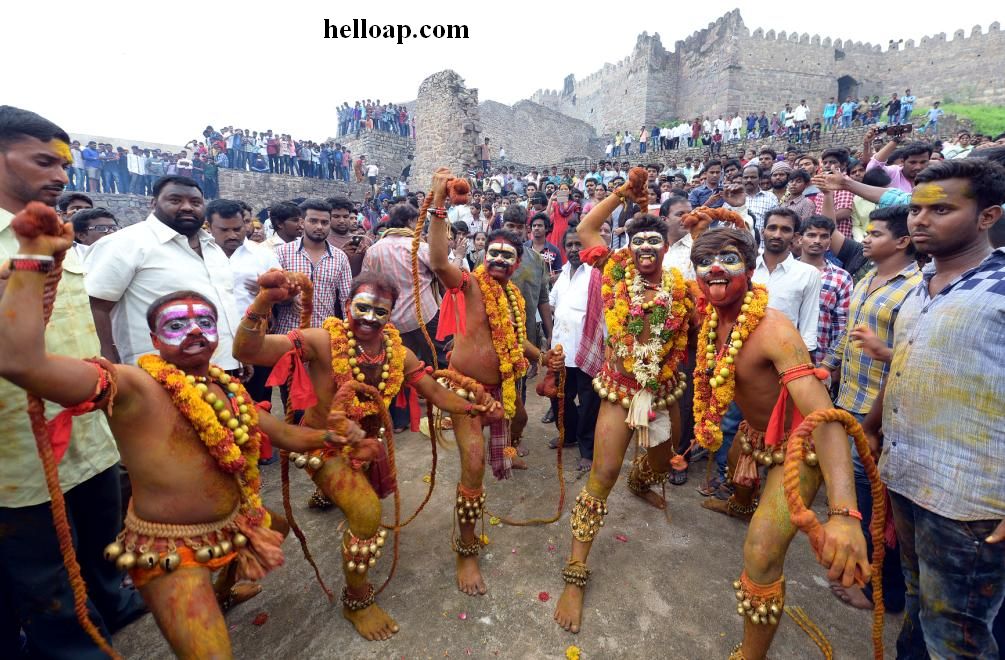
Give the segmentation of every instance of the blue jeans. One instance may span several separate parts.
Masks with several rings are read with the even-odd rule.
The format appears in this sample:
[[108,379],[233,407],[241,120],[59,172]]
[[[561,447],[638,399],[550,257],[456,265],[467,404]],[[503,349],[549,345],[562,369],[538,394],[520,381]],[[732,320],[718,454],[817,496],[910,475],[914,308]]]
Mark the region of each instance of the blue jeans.
[[742,413],[735,402],[731,403],[724,416],[721,426],[723,437],[723,443],[715,454],[718,476],[720,480],[724,480],[727,466],[727,460],[728,454],[738,430],[739,425],[743,418]]
[[[28,657],[97,659],[106,657],[79,625],[73,607],[73,594],[63,566],[49,503],[19,508],[0,508],[0,529],[4,530],[0,543],[0,658],[20,658],[18,627],[23,628],[28,640]],[[142,611],[143,604],[136,590],[121,588],[122,575],[113,564],[103,558],[103,547],[114,540],[123,525],[120,486],[120,468],[116,465],[65,492],[68,517],[79,563],[88,589],[88,609],[91,619],[106,638]]]
[[849,115],[842,115],[841,120],[841,128],[851,128],[853,116]]
[[[888,612],[894,613],[903,611],[905,604],[905,588],[899,550],[887,548],[884,557],[882,572],[883,595],[885,608]],[[871,561],[873,549],[870,527],[872,519],[873,501],[870,483],[856,446],[852,443],[851,448],[855,489],[858,508],[862,515],[861,528],[867,544],[867,551]],[[873,587],[871,581],[862,589],[868,600],[873,601]],[[861,423],[866,415],[848,411]],[[887,511],[887,520],[892,513]]]
[[834,129],[834,121],[835,117],[824,117],[824,130],[827,131]]
[[1001,521],[989,520],[964,522],[946,518],[919,506],[907,498],[891,491],[894,519],[897,530],[906,588],[906,607],[904,623],[897,641],[897,658],[925,660],[930,657],[996,659],[1000,657],[991,631],[992,625],[1005,597],[1005,543],[991,545],[983,541]]
[[901,109],[899,123],[903,124],[907,124],[913,111],[913,107],[902,107]]

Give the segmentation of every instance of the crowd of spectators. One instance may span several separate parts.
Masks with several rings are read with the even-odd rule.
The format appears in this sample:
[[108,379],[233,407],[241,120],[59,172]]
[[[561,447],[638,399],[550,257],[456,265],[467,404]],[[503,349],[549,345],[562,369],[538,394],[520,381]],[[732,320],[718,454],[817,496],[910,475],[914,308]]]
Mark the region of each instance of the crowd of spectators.
[[374,101],[368,99],[364,101],[356,101],[351,107],[347,101],[337,108],[338,130],[338,137],[353,135],[357,137],[364,131],[379,131],[391,133],[404,137],[415,137],[414,122],[414,117],[404,105],[384,104],[378,99]]
[[[721,153],[722,145],[745,140],[773,137],[787,139],[790,143],[810,145],[820,140],[823,134],[832,131],[879,124],[885,115],[886,125],[893,126],[910,123],[917,99],[908,88],[902,96],[892,92],[888,100],[882,102],[877,94],[872,97],[846,97],[839,100],[832,96],[818,114],[814,114],[804,98],[798,104],[786,103],[783,108],[768,115],[767,110],[730,113],[716,116],[698,116],[691,120],[668,121],[648,128],[644,125],[638,130],[615,131],[606,144],[605,156],[617,158],[632,154],[633,144],[639,153],[701,147],[708,148],[712,154]],[[935,101],[920,123],[920,132],[936,136],[940,119],[944,116],[940,101]]]
[[[967,642],[975,657],[996,653],[991,627],[1001,603],[1002,550],[985,540],[1005,517],[999,480],[975,455],[1001,465],[1000,416],[992,412],[1005,393],[992,365],[1002,364],[1001,283],[1005,268],[1003,225],[1000,205],[1005,201],[1004,136],[976,141],[963,131],[953,141],[919,142],[869,129],[860,148],[745,152],[648,164],[648,201],[643,207],[626,201],[606,222],[603,233],[612,249],[626,246],[629,222],[648,214],[660,219],[669,247],[663,262],[693,279],[690,234],[680,219],[695,206],[726,207],[740,214],[759,248],[752,280],[769,288],[769,305],[792,320],[817,365],[828,373],[835,404],[861,418],[888,405],[884,456],[899,468],[884,468],[899,534],[904,567],[890,570],[884,585],[887,612],[908,611],[901,640],[912,657],[924,657],[926,646],[947,658],[962,638],[956,627],[928,622],[952,619],[951,606],[966,608]],[[245,381],[254,400],[272,400],[261,371],[252,373],[231,356],[231,341],[259,275],[274,267],[305,273],[314,281],[314,327],[327,316],[342,317],[353,276],[373,270],[390,276],[401,291],[391,315],[404,336],[420,332],[412,307],[418,296],[426,319],[434,323],[442,292],[420,249],[420,277],[413,281],[410,252],[423,192],[410,192],[385,177],[361,203],[342,198],[279,200],[258,212],[240,200],[205,201],[204,185],[175,163],[175,172],[141,182],[152,198],[148,219],[122,229],[110,211],[96,208],[84,192],[67,192],[55,204],[75,232],[73,276],[80,278],[94,318],[62,333],[96,333],[104,357],[129,363],[153,348],[143,312],[155,298],[177,289],[192,289],[217,305],[220,348],[213,361]],[[502,227],[524,240],[525,255],[514,278],[528,309],[528,339],[543,346],[582,340],[585,301],[574,277],[591,272],[580,260],[575,228],[584,215],[628,178],[628,161],[604,160],[588,168],[517,171],[505,166],[473,176],[471,203],[449,208],[451,261],[466,269],[482,262],[486,233]],[[722,448],[710,458],[709,475],[699,490],[706,497],[730,498],[725,457],[740,420],[726,413]],[[6,111],[0,143],[7,156],[42,119]],[[11,177],[0,177],[0,199],[21,207],[1,209],[6,218],[33,201]],[[566,427],[567,444],[579,446],[581,470],[589,469],[593,438],[580,427]],[[910,197],[917,183],[943,181],[944,207]],[[270,332],[284,333],[299,324],[296,311],[287,307],[269,318]],[[857,607],[872,608],[871,591],[836,586],[835,594]],[[868,484],[856,471],[857,494],[867,538],[871,508]],[[52,626],[77,626],[71,607],[45,621],[52,640],[65,639]],[[16,487],[0,481],[0,513],[16,507]],[[570,417],[594,419],[587,386]],[[910,227],[907,218],[930,212],[928,234]],[[933,290],[930,284],[947,262],[959,270]],[[0,246],[13,255],[9,221],[0,232]],[[926,598],[937,598],[940,606],[923,611],[924,635],[917,620]],[[980,580],[957,580],[956,569],[972,573],[980,561]],[[407,426],[407,411],[394,408],[395,428]],[[194,220],[203,225],[183,236],[175,229]],[[912,238],[930,246],[936,261],[915,248]],[[944,566],[924,563],[931,553],[944,553]],[[18,428],[18,442],[33,446],[30,431]],[[921,465],[952,465],[950,475]],[[914,544],[915,534],[930,534],[930,543]],[[552,326],[552,311],[562,316],[562,326]],[[690,445],[686,423],[681,452]],[[100,562],[98,551],[80,557]],[[14,564],[1,579],[20,573]]]

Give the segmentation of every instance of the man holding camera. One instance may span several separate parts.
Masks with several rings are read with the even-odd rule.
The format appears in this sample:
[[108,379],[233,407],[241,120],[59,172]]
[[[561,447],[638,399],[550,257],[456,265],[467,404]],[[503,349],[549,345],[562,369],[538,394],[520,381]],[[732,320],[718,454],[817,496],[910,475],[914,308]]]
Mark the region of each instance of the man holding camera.
[[[914,177],[927,167],[932,151],[931,143],[921,142],[916,142],[909,144],[905,147],[901,147],[909,130],[905,132],[892,130],[899,127],[887,127],[886,131],[891,139],[877,152],[873,155],[873,145],[878,133],[877,129],[870,127],[864,137],[862,160],[868,159],[867,171],[876,168],[882,168],[891,179],[891,187],[910,193],[914,187]],[[886,165],[885,163],[899,147],[903,158],[903,165]]]

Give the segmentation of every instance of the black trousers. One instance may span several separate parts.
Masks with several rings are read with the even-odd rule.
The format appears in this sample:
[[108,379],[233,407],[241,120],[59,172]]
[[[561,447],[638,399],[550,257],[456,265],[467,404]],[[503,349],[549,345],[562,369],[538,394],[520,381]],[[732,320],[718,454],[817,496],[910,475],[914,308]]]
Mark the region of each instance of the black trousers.
[[[566,367],[566,374],[564,405],[565,439],[567,443],[577,442],[581,457],[589,460],[593,460],[594,433],[600,406],[599,396],[593,389],[592,378],[577,367]],[[556,416],[556,426],[558,421]]]

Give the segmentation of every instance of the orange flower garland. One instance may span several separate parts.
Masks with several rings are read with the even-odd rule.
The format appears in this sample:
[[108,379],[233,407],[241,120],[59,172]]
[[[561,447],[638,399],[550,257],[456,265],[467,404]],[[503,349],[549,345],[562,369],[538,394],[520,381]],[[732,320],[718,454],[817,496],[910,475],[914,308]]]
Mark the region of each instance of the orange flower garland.
[[512,419],[515,414],[516,402],[516,392],[515,381],[525,375],[529,366],[528,362],[524,356],[524,343],[526,339],[526,316],[525,303],[519,289],[508,281],[505,293],[499,282],[489,276],[483,263],[472,274],[480,289],[491,332],[493,345],[498,359],[501,378],[502,401],[505,419]]
[[[623,248],[611,254],[604,267],[601,292],[605,307],[605,320],[608,331],[608,345],[623,362],[624,368],[635,377],[640,386],[657,391],[661,382],[666,382],[674,377],[678,365],[683,364],[686,359],[688,321],[693,306],[685,280],[676,269],[663,269],[660,289],[651,301],[644,301],[644,284],[636,271],[628,248]],[[648,342],[642,343],[641,336],[648,325],[651,337]]]
[[212,405],[204,400],[202,388],[195,381],[195,377],[186,374],[157,355],[149,354],[139,357],[137,364],[163,387],[169,394],[175,407],[192,426],[223,472],[237,475],[241,490],[241,512],[255,525],[270,526],[270,517],[260,499],[260,479],[258,466],[261,438],[258,426],[258,413],[251,397],[237,380],[220,377],[218,382],[225,391],[235,396],[227,398],[237,407],[233,414],[239,415],[249,430],[239,446],[233,430],[222,423]]
[[[385,345],[387,347],[384,370],[387,375],[378,386],[382,394],[384,405],[388,409],[401,388],[404,381],[405,350],[399,331],[389,322],[383,329]],[[357,365],[350,363],[349,349],[356,346],[356,340],[350,336],[347,322],[331,317],[324,321],[323,328],[329,332],[332,360],[331,366],[336,390],[349,381],[354,379],[353,368]],[[380,410],[376,402],[372,400],[361,401],[356,393],[344,409],[351,419],[358,421],[368,416],[379,414]]]
[[711,303],[706,307],[704,321],[698,337],[708,339],[704,356],[699,352],[694,373],[694,396],[693,401],[696,439],[699,444],[713,452],[721,446],[723,439],[721,427],[722,419],[735,394],[735,358],[743,344],[755,330],[765,314],[768,300],[767,287],[755,283],[752,290],[747,293],[739,315],[728,339],[717,354],[715,348],[716,333],[718,328],[718,317]]

